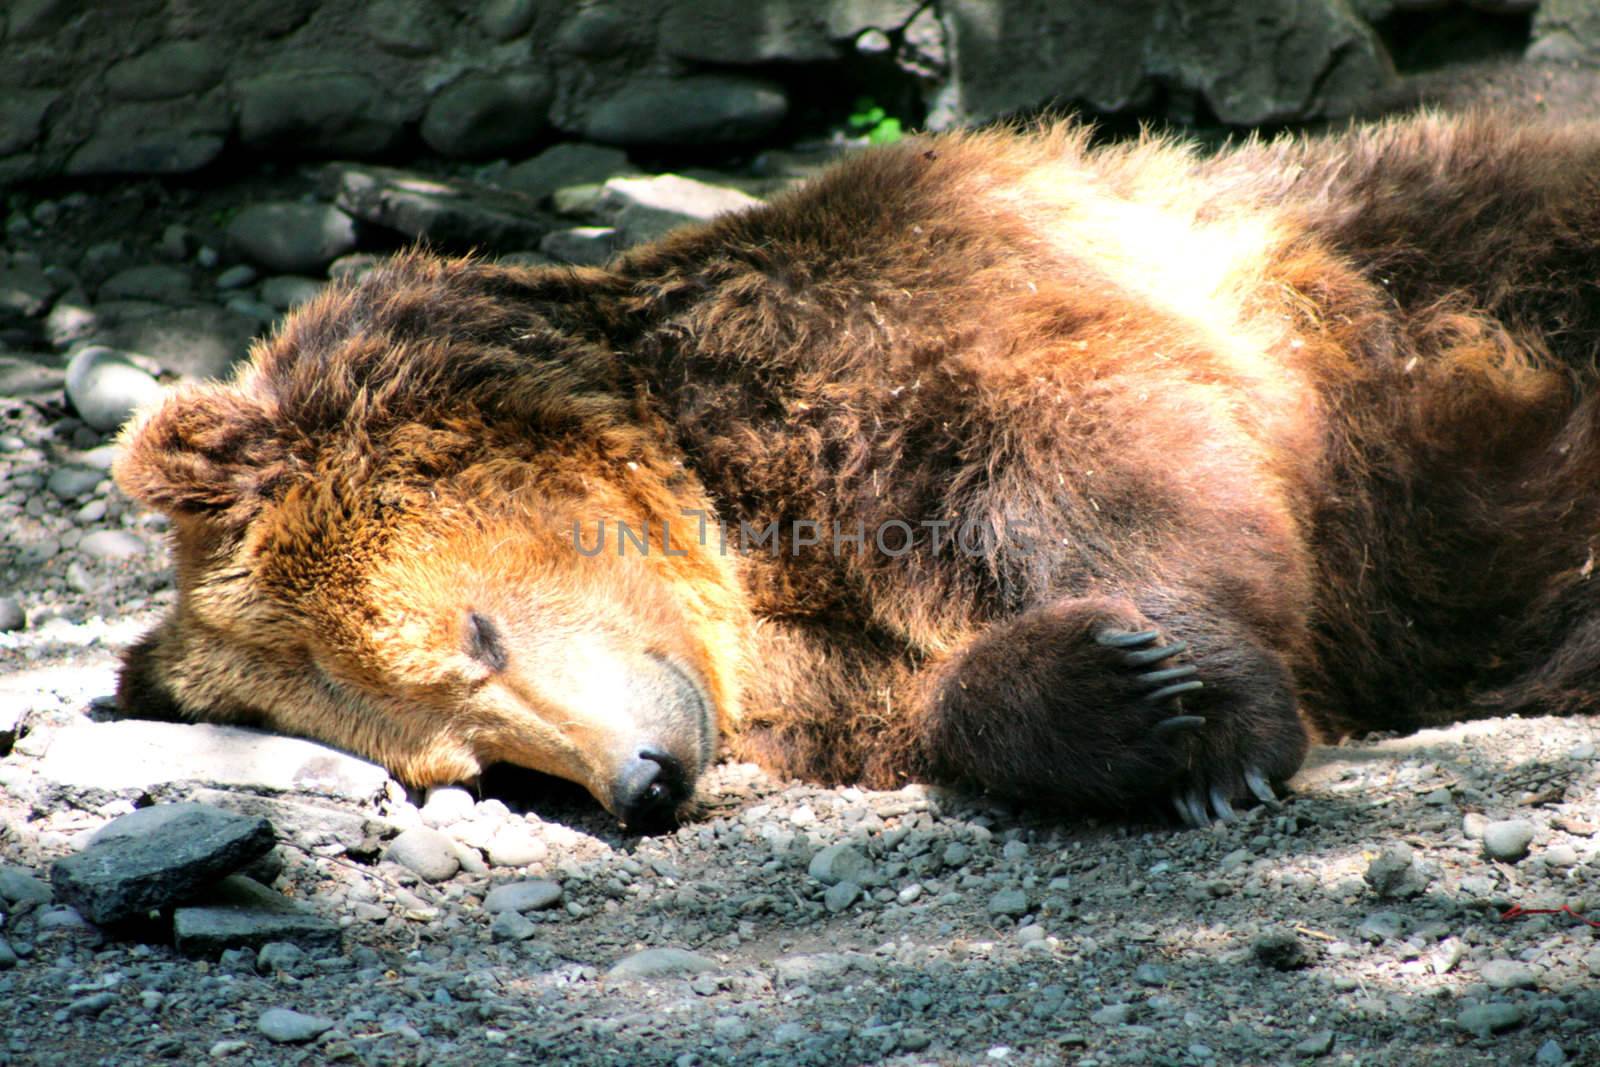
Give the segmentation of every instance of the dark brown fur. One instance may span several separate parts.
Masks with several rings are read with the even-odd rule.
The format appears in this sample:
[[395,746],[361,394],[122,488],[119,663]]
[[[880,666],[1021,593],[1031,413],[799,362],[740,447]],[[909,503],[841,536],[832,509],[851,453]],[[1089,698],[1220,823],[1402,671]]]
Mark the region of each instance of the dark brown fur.
[[[601,270],[530,271],[409,254],[301,312],[235,384],[191,389],[134,428],[118,477],[133,496],[175,514],[182,605],[131,657],[122,697],[131,708],[164,702],[193,717],[252,717],[375,755],[417,783],[461,777],[500,757],[573,776],[608,800],[578,741],[562,763],[504,701],[474,704],[509,671],[532,719],[609,729],[581,681],[544,685],[540,663],[621,663],[654,646],[708,694],[734,750],[784,774],[887,786],[912,778],[967,784],[1057,804],[1118,809],[1176,795],[1242,796],[1247,770],[1287,778],[1307,746],[1301,714],[1324,735],[1518,711],[1594,711],[1600,613],[1592,583],[1600,461],[1593,361],[1600,330],[1600,130],[1514,126],[1485,118],[1412,120],[1328,139],[1251,144],[1207,160],[1160,141],[1090,152],[1075,128],[920,139],[863,154],[769,207],[680,233]],[[816,522],[821,545],[722,553],[713,532],[679,558],[580,557],[568,536],[572,521],[666,519],[675,539],[694,528],[683,508],[710,510],[733,527]],[[1146,670],[1193,664],[1205,688],[1156,704],[1106,635],[1151,628],[1188,649]],[[934,544],[925,525],[910,553],[876,551],[872,531],[936,519],[1004,533],[980,552]],[[488,538],[512,563],[478,583]],[[861,526],[868,550],[831,544]],[[283,676],[261,682],[261,661],[277,658]]]

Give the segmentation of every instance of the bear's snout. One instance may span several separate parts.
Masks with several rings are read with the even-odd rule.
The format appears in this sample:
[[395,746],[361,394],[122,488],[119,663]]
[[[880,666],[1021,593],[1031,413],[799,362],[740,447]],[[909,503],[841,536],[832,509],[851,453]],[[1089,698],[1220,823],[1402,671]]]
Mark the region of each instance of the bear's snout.
[[678,808],[693,793],[693,779],[679,759],[665,752],[645,747],[622,768],[612,792],[615,811],[622,824],[629,829],[644,832],[670,825]]

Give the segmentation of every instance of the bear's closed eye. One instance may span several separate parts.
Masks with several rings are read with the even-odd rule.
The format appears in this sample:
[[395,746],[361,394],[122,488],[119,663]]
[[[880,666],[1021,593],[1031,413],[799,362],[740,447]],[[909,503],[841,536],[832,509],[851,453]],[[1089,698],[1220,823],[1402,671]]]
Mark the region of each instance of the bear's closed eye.
[[509,662],[503,640],[498,627],[492,619],[476,611],[469,611],[466,622],[466,648],[469,655],[497,673],[504,670]]

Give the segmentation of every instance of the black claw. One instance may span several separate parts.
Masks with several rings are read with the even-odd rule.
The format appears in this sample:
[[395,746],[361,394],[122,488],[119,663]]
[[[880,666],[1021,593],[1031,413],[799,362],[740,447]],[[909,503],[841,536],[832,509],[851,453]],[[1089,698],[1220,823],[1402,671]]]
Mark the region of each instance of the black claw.
[[1211,807],[1221,822],[1228,823],[1235,821],[1237,816],[1228,799],[1219,787],[1213,786],[1209,792],[1209,798],[1211,802]]
[[1243,776],[1245,783],[1253,795],[1263,803],[1271,807],[1278,807],[1280,803],[1276,795],[1260,771],[1253,767],[1245,769]]
[[1132,648],[1150,644],[1159,637],[1159,631],[1153,630],[1134,632],[1115,629],[1105,629],[1096,634],[1095,641],[1103,646],[1119,648]]
[[1123,657],[1124,662],[1130,666],[1138,667],[1156,663],[1185,651],[1188,647],[1186,641],[1177,641],[1170,645],[1156,647],[1125,653]]
[[1152,733],[1159,737],[1184,729],[1197,728],[1203,726],[1207,721],[1205,717],[1194,715],[1180,715],[1167,718],[1155,724],[1152,728]]
[[1203,688],[1204,683],[1198,679],[1167,686],[1145,695],[1142,699],[1150,703],[1158,703],[1164,700],[1189,692]]
[[1180,792],[1173,794],[1172,799],[1174,805],[1184,823],[1193,828],[1203,828],[1209,825],[1209,821],[1201,810],[1195,805],[1193,798]]
[[1137,677],[1141,682],[1152,686],[1156,686],[1191,677],[1198,673],[1198,668],[1193,665],[1184,665],[1175,667],[1143,673]]

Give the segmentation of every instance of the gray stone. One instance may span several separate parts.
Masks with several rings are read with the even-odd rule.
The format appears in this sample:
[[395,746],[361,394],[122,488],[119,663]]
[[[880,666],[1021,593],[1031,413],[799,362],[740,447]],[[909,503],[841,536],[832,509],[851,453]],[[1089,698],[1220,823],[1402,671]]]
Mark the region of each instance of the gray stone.
[[1312,1034],[1296,1043],[1294,1050],[1296,1054],[1309,1057],[1316,1057],[1325,1055],[1331,1051],[1334,1044],[1335,1036],[1332,1030],[1324,1030]]
[[491,938],[495,941],[525,941],[537,934],[538,926],[518,911],[508,910],[496,914],[490,925]]
[[510,40],[526,32],[531,25],[536,9],[535,0],[488,0],[477,7],[476,16],[479,24],[492,39],[501,42]]
[[1357,930],[1364,940],[1374,944],[1397,940],[1410,928],[1410,923],[1406,916],[1394,911],[1385,911],[1372,913],[1358,925]]
[[33,358],[0,355],[0,396],[15,398],[37,397],[41,398],[60,393],[64,386],[64,372],[58,368],[46,365]]
[[77,546],[79,551],[90,558],[101,560],[117,560],[137,558],[145,554],[147,546],[136,534],[123,530],[100,530],[84,535]]
[[552,43],[556,52],[592,58],[602,58],[617,55],[630,46],[639,44],[641,35],[640,19],[630,20],[623,12],[615,10],[610,5],[586,4],[579,7],[559,28]]
[[718,970],[719,965],[713,960],[685,949],[667,947],[641,950],[621,959],[608,970],[607,977],[614,980],[663,978],[684,976]]
[[310,950],[339,948],[341,934],[339,926],[245,876],[233,875],[220,882],[196,905],[176,908],[173,915],[174,943],[179,952],[191,957],[216,958],[229,949],[244,948],[258,950],[270,942],[289,942]]
[[120,271],[108,278],[100,287],[98,295],[100,300],[141,299],[167,303],[180,302],[194,295],[193,276],[186,268],[168,264],[150,264]]
[[1482,1038],[1519,1026],[1524,1020],[1524,1010],[1516,1004],[1500,1001],[1493,1001],[1485,1004],[1465,1008],[1457,1015],[1457,1024],[1459,1028]]
[[66,395],[82,420],[96,430],[107,432],[117,429],[141,406],[153,403],[164,395],[165,390],[154,377],[130,359],[127,354],[104,346],[92,345],[80,349],[68,363],[65,381]]
[[43,268],[29,264],[13,264],[0,270],[0,314],[7,313],[29,318],[40,316],[48,310],[58,288]]
[[447,156],[475,158],[509,154],[523,148],[547,127],[551,92],[550,81],[538,72],[518,72],[498,75],[471,75],[441,90],[430,103],[420,126],[421,137],[428,146]]
[[472,818],[475,810],[475,800],[469,791],[458,785],[430,787],[425,803],[418,812],[425,826],[437,829]]
[[255,964],[257,972],[266,975],[271,975],[279,971],[294,974],[303,970],[306,962],[306,954],[301,947],[289,942],[278,942],[274,941],[261,946],[257,954]]
[[625,177],[609,179],[604,185],[596,206],[597,210],[622,230],[627,245],[656,239],[677,226],[759,206],[762,201],[739,190],[673,174],[664,174],[651,177]]
[[321,854],[358,849],[383,830],[383,825],[360,813],[291,796],[263,796],[227,790],[197,789],[191,795],[193,799],[242,814],[266,818],[278,833],[280,841],[289,841],[305,850]]
[[483,906],[487,912],[496,913],[507,911],[524,912],[549,908],[560,902],[563,890],[559,884],[546,880],[528,880],[497,886],[486,895]]
[[1371,93],[1394,83],[1394,69],[1374,32],[1343,0],[1311,0],[1290,5],[1274,0],[1249,0],[1217,5],[1171,5],[1162,0],[1133,0],[1119,4],[1058,4],[1045,0],[1022,0],[1007,4],[1004,19],[996,19],[990,0],[951,0],[942,6],[948,49],[960,56],[960,72],[947,113],[934,117],[935,126],[954,118],[986,119],[1053,99],[1081,100],[1100,110],[1116,111],[1151,102],[1159,84],[1198,94],[1225,123],[1248,125],[1278,119],[1348,112]]
[[999,890],[991,896],[987,905],[988,914],[1017,918],[1027,914],[1029,907],[1028,893],[1021,889]]
[[158,311],[153,314],[129,318],[119,322],[107,332],[105,340],[112,347],[139,353],[155,361],[162,370],[191,379],[226,378],[248,355],[250,343],[259,331],[260,324],[253,318],[215,306],[197,306]]
[[247,264],[236,264],[218,273],[215,280],[216,287],[220,290],[233,290],[242,288],[251,284],[257,279],[257,271]]
[[241,816],[199,804],[186,803],[151,806],[112,821],[94,835],[88,849],[56,861],[50,873],[56,896],[96,924],[109,923],[188,899],[197,891],[265,853],[275,842],[274,830],[265,820]]
[[[662,50],[675,58],[704,63],[746,65],[775,62],[817,62],[838,59],[840,54],[827,25],[827,13],[833,6],[846,7],[855,5],[818,4],[813,0],[770,0],[757,4],[744,0],[678,0],[667,5],[657,29]],[[899,21],[888,23],[892,28],[908,20],[915,7],[911,7]]]
[[117,1002],[117,995],[109,990],[77,998],[68,1003],[65,1010],[68,1017],[96,1017]]
[[442,882],[454,876],[461,867],[454,840],[445,833],[426,827],[413,827],[403,831],[395,837],[386,850],[386,858],[407,868],[428,882]]
[[49,477],[47,487],[51,493],[64,500],[74,500],[82,498],[92,492],[105,477],[102,472],[83,468],[82,467],[58,467]]
[[258,1030],[275,1044],[302,1044],[313,1040],[332,1028],[335,1024],[332,1019],[302,1013],[289,1009],[277,1007],[268,1009],[260,1015],[257,1024]]
[[1483,851],[1489,858],[1509,863],[1516,863],[1526,857],[1536,832],[1534,824],[1526,820],[1517,819],[1491,822],[1483,828]]
[[0,899],[12,904],[27,902],[43,905],[51,903],[53,896],[52,888],[45,882],[36,877],[29,870],[19,867],[7,865],[0,867]]
[[171,174],[192,172],[215,160],[221,153],[232,124],[230,110],[220,98],[114,104],[99,111],[95,132],[69,156],[64,171],[70,175]]
[[0,632],[9,632],[22,630],[26,627],[27,619],[25,610],[18,599],[13,595],[0,596]]
[[1250,947],[1253,957],[1263,965],[1279,971],[1289,971],[1309,966],[1315,959],[1314,953],[1293,930],[1282,929],[1265,931],[1252,939]]
[[55,734],[37,769],[47,782],[66,788],[111,790],[143,789],[181,782],[270,793],[304,793],[319,794],[368,803],[383,795],[388,776],[383,768],[316,743],[233,726],[124,720],[70,725]]
[[106,88],[116,97],[127,100],[154,100],[185,96],[208,89],[220,80],[225,68],[224,54],[214,46],[206,43],[185,40],[160,43],[143,54],[113,64],[106,73]]
[[1534,15],[1527,57],[1534,60],[1593,63],[1600,60],[1600,9],[1590,0],[1543,0]]
[[1413,849],[1401,841],[1387,846],[1370,862],[1363,878],[1379,897],[1404,899],[1416,896],[1426,888],[1429,878],[1416,864]]
[[228,240],[246,259],[275,271],[290,273],[320,273],[335,259],[353,250],[358,245],[354,220],[346,213],[331,205],[293,202],[269,202],[247,206],[236,214],[227,227]]
[[1538,982],[1540,971],[1531,965],[1520,961],[1501,959],[1496,959],[1483,962],[1479,969],[1479,975],[1486,984],[1494,989],[1536,988]]
[[522,867],[538,862],[548,855],[548,846],[525,826],[518,824],[503,825],[490,836],[485,848],[490,864],[502,867]]
[[1113,1026],[1126,1024],[1131,1022],[1137,1017],[1138,1011],[1135,1005],[1128,1003],[1114,1003],[1105,1006],[1092,1013],[1090,1017],[1091,1021],[1098,1025],[1105,1026]]
[[382,48],[401,55],[414,56],[428,55],[438,50],[442,32],[426,0],[379,0],[367,6],[366,27],[368,33]]
[[540,238],[552,228],[528,198],[511,192],[469,182],[416,174],[390,168],[349,165],[330,168],[329,175],[340,207],[357,218],[439,246],[475,249],[479,251],[514,250],[536,247]]
[[733,75],[705,74],[672,79],[642,77],[626,84],[591,108],[581,125],[581,131],[588,139],[616,145],[686,145],[731,143],[757,139],[773,131],[787,114],[788,102],[782,87],[764,80]]
[[408,116],[401,101],[363,73],[283,71],[235,83],[234,90],[238,105],[240,138],[247,147],[285,150],[306,154],[370,156],[387,150],[400,139]]
[[14,968],[20,961],[18,953],[4,937],[0,935],[0,972]]
[[851,881],[841,881],[829,887],[824,894],[824,904],[829,913],[838,913],[847,909],[861,897],[863,891],[862,887]]
[[625,152],[618,148],[575,142],[566,142],[552,147],[529,159],[508,168],[494,179],[494,184],[540,201],[564,186],[604,183],[609,178],[636,173]]
[[1568,1058],[1563,1048],[1553,1039],[1547,1039],[1536,1052],[1534,1061],[1537,1067],[1557,1067],[1568,1062]]
[[620,233],[615,227],[576,227],[549,232],[540,240],[539,250],[555,261],[577,265],[600,265],[609,260],[620,248]]
[[41,136],[46,115],[61,97],[61,92],[44,89],[24,89],[9,87],[4,93],[0,93],[0,157],[32,146]]
[[871,884],[873,880],[871,862],[860,852],[848,843],[837,843],[819,850],[812,858],[808,867],[808,875],[827,886],[847,881],[860,885]]
[[260,287],[260,294],[263,301],[275,309],[285,311],[312,300],[321,293],[325,286],[325,282],[316,278],[291,275],[277,275],[263,281]]

